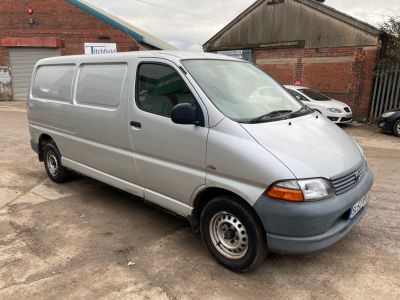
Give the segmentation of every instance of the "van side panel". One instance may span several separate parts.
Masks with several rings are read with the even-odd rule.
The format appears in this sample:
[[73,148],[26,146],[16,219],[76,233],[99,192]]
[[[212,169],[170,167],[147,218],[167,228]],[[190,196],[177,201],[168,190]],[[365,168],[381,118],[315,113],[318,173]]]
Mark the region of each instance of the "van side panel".
[[294,174],[274,156],[264,149],[245,131],[241,125],[227,118],[210,130],[208,138],[207,149],[207,166],[214,166],[207,170],[207,174],[206,187],[219,187],[231,191],[245,199],[250,205],[254,205],[259,198],[272,183],[282,179],[295,179]]
[[68,158],[79,163],[140,186],[140,182],[129,137],[128,102],[130,94],[129,86],[132,78],[128,71],[128,64],[122,63],[105,64],[84,64],[80,66],[75,95],[73,113],[73,127],[76,135],[76,139],[71,140],[68,146]]
[[[76,67],[75,64],[61,64],[59,65],[40,65],[36,67],[32,77],[32,87],[28,95],[28,112],[29,128],[32,141],[37,144],[42,134],[48,134],[54,139],[61,152],[67,144],[66,136],[75,134],[72,125],[73,121],[72,116],[73,109],[72,102],[73,81]],[[63,135],[58,134],[63,132]]]

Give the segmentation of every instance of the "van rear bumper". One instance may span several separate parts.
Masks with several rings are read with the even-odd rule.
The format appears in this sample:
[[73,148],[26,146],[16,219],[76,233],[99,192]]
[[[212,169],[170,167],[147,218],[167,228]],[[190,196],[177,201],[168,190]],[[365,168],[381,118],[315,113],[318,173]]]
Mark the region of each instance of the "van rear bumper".
[[349,218],[351,208],[368,193],[373,183],[373,175],[369,169],[363,178],[354,188],[347,192],[329,199],[313,202],[294,203],[280,200],[272,199],[264,195],[259,198],[254,207],[264,226],[266,232],[268,247],[271,252],[294,254],[306,253],[323,249],[335,243],[349,233],[353,227],[357,225],[365,214],[367,209],[367,205],[352,219]]

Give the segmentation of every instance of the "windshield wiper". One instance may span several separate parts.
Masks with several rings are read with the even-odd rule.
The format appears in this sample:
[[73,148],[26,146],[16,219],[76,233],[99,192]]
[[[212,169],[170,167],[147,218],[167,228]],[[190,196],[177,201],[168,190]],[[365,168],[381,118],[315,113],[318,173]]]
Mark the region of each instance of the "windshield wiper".
[[290,113],[287,117],[289,119],[294,117],[299,116],[305,113],[310,112],[311,109],[308,107],[307,106],[303,106],[300,110]]
[[252,123],[258,123],[264,120],[280,116],[286,114],[293,113],[293,111],[291,110],[276,110],[278,111],[273,111],[269,113],[263,115],[252,119],[249,121],[247,122]]

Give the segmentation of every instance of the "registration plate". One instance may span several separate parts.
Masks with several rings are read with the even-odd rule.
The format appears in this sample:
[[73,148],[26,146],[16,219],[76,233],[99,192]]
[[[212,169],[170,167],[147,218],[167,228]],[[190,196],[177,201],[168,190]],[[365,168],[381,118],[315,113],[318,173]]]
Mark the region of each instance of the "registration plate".
[[351,219],[364,207],[368,204],[369,196],[367,193],[362,199],[352,206],[350,213],[350,219]]

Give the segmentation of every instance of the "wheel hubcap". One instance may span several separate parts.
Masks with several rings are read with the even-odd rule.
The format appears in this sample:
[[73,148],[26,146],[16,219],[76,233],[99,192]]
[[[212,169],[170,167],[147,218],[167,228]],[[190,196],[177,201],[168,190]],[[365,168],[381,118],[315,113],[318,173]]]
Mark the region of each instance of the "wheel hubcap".
[[51,174],[51,175],[56,176],[58,170],[58,166],[59,167],[57,158],[54,152],[52,151],[48,151],[47,154],[47,163],[48,169]]
[[248,248],[248,237],[246,229],[242,223],[238,218],[231,214],[227,212],[219,212],[214,215],[211,220],[209,226],[209,231],[211,239],[214,245],[219,252],[224,256],[230,259],[240,259],[244,257],[247,252]]
[[396,129],[398,134],[400,134],[400,122],[398,125],[397,123],[397,128]]

